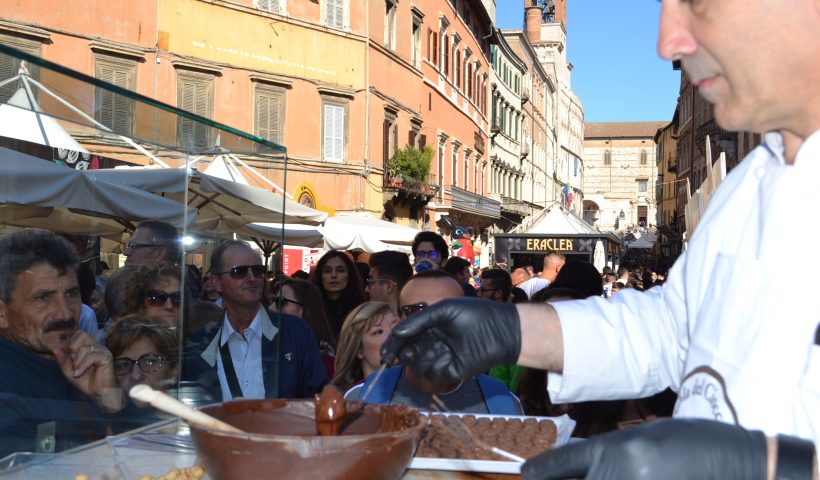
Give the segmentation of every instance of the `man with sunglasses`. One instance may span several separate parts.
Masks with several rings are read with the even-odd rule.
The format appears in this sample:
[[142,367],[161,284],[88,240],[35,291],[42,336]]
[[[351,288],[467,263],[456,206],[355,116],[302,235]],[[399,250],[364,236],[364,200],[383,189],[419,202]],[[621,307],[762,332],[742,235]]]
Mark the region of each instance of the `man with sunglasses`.
[[54,453],[104,437],[107,426],[119,431],[118,414],[130,403],[116,383],[111,352],[86,333],[77,330],[81,303],[77,275],[79,261],[76,251],[65,239],[44,230],[30,229],[11,233],[0,239],[0,371],[0,458],[17,451]]
[[394,313],[398,314],[399,294],[403,286],[413,277],[413,270],[408,257],[405,253],[394,251],[384,251],[374,253],[369,257],[370,272],[365,284],[370,300],[383,302],[390,305]]
[[482,272],[480,278],[480,286],[477,291],[477,297],[485,299],[500,302],[508,302],[512,289],[512,284],[511,275],[505,270],[498,268],[493,268]]
[[212,253],[210,270],[214,289],[221,294],[225,313],[220,324],[207,326],[192,335],[183,375],[188,380],[197,381],[217,402],[240,398],[305,398],[316,394],[327,381],[327,375],[322,362],[317,342],[307,323],[300,318],[285,314],[269,312],[262,303],[266,269],[259,255],[242,241],[233,241],[220,244]]
[[179,262],[180,248],[178,233],[175,227],[169,223],[156,220],[147,220],[139,223],[123,253],[126,257],[125,265],[154,266],[163,263],[175,264]]

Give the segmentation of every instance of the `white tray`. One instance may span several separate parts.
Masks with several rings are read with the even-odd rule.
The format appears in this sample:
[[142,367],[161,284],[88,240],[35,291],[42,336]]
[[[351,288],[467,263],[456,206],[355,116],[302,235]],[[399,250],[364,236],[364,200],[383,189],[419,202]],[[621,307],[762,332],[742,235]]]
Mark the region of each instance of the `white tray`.
[[[408,468],[413,469],[458,471],[492,473],[520,474],[521,468],[521,463],[510,461],[482,460],[418,457],[414,457]],[[567,444],[576,422],[566,415],[557,417],[517,416],[482,414],[466,414],[452,413],[450,414],[434,414],[446,416],[459,416],[472,415],[477,418],[502,418],[506,419],[515,418],[525,419],[530,418],[538,420],[550,420],[555,423],[557,429],[555,447]]]

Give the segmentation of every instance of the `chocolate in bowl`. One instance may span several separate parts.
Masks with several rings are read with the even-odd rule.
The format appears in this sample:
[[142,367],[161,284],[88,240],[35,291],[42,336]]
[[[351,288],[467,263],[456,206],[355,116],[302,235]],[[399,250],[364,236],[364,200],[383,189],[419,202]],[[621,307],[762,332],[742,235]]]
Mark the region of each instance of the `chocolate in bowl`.
[[346,402],[347,414],[339,436],[319,436],[316,429],[315,406],[313,399],[298,400],[266,399],[262,400],[237,400],[203,407],[202,411],[246,432],[242,434],[215,430],[191,425],[191,433],[200,461],[212,479],[247,479],[274,476],[289,479],[347,479],[351,478],[398,479],[412,459],[422,429],[427,421],[415,410],[405,406],[362,404],[357,402]]

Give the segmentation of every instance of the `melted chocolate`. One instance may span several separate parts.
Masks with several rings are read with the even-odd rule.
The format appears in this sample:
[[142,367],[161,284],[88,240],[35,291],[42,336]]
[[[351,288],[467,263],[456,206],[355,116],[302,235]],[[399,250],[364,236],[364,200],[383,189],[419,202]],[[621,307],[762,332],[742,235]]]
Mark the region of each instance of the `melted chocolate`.
[[256,478],[273,475],[283,478],[347,479],[352,478],[399,478],[412,458],[421,430],[426,422],[416,411],[407,407],[384,405],[367,405],[356,402],[342,402],[346,415],[342,420],[333,415],[333,422],[340,422],[339,435],[317,436],[317,413],[315,400],[240,400],[209,406],[201,409],[206,413],[244,430],[247,434],[230,433],[191,426],[192,435],[200,459],[213,480]]
[[320,436],[333,436],[341,434],[342,422],[346,415],[346,407],[344,398],[339,390],[330,385],[324,387],[321,395],[315,395],[315,414],[316,428]]

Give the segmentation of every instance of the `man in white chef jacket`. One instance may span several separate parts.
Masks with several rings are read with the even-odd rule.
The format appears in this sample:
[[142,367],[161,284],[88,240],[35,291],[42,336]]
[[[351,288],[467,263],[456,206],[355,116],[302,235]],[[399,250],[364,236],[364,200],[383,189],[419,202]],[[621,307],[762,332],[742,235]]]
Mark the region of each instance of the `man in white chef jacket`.
[[820,441],[820,347],[817,343],[820,308],[812,277],[820,268],[820,256],[813,252],[820,204],[820,60],[820,0],[662,0],[658,51],[665,60],[679,60],[702,97],[714,104],[715,119],[724,129],[765,133],[765,141],[735,168],[714,194],[683,255],[672,268],[664,285],[645,292],[626,289],[610,299],[595,298],[558,304],[511,306],[504,318],[490,318],[480,301],[456,300],[432,307],[396,326],[382,356],[398,358],[418,374],[437,380],[469,375],[494,364],[511,362],[549,370],[549,396],[554,403],[645,397],[671,386],[679,395],[674,417],[690,420],[667,420],[563,448],[528,463],[523,472],[533,478],[639,478],[817,478],[815,450]]

